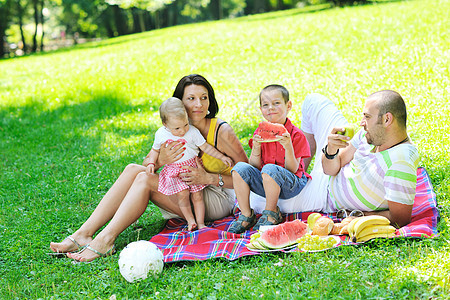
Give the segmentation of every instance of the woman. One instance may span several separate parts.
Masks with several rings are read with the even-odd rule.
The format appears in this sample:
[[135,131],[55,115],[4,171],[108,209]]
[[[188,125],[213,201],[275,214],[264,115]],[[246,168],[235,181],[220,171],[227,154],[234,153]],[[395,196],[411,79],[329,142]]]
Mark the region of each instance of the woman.
[[[60,243],[50,243],[50,249],[56,253],[67,253],[67,256],[78,261],[91,261],[101,256],[111,255],[114,249],[114,242],[118,235],[139,218],[145,210],[150,200],[161,209],[164,218],[168,219],[172,217],[183,216],[177,203],[171,201],[169,197],[158,192],[158,174],[147,174],[145,170],[149,160],[145,158],[143,165],[129,164],[103,198],[86,222],[73,234]],[[207,80],[201,75],[193,74],[184,77],[180,80],[174,92],[173,96],[181,99],[186,108],[191,124],[197,128],[209,143],[216,147],[220,151],[233,159],[234,163],[241,161],[247,162],[247,156],[241,144],[233,130],[227,123],[214,117],[218,111],[218,106],[213,89]],[[205,220],[213,220],[222,218],[230,214],[234,201],[234,195],[228,189],[232,188],[231,168],[226,167],[221,161],[203,154],[202,158],[204,167],[193,168],[188,166],[189,171],[181,177],[188,184],[205,184],[209,185],[204,191],[204,198],[206,211]],[[161,148],[156,168],[176,161],[182,156],[184,151],[183,144],[175,141]],[[93,239],[94,234],[109,221],[108,225]]]

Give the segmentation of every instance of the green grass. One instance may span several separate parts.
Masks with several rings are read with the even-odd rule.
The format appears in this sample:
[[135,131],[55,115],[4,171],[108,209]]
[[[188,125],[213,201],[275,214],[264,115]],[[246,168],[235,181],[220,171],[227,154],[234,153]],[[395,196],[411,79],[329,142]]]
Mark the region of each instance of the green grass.
[[[300,9],[228,20],[181,26],[113,39],[53,53],[0,61],[0,265],[0,299],[32,299],[109,298],[112,294],[120,298],[194,298],[211,299],[234,298],[278,298],[413,299],[450,298],[450,248],[449,244],[450,190],[449,119],[450,53],[448,45],[450,1],[428,1],[422,0],[328,9]],[[133,284],[127,283],[118,272],[117,255],[85,264],[73,264],[67,259],[54,259],[47,256],[49,242],[59,240],[72,233],[89,215],[128,162],[141,162],[151,145],[154,130],[159,127],[158,105],[170,95],[181,76],[191,73],[202,73],[214,86],[220,106],[219,116],[233,125],[244,146],[260,118],[257,108],[257,96],[261,88],[270,83],[281,83],[289,89],[295,105],[290,117],[300,126],[302,99],[311,92],[319,92],[332,99],[353,124],[360,119],[365,96],[380,89],[395,89],[406,99],[409,115],[408,131],[422,156],[421,164],[427,168],[442,208],[441,235],[436,239],[375,242],[362,247],[341,247],[332,251],[317,253],[271,254],[245,258],[232,262],[220,259],[166,265],[160,277]],[[155,205],[150,205],[136,227],[130,227],[116,240],[119,250],[132,241],[149,238],[161,229],[163,221]]]

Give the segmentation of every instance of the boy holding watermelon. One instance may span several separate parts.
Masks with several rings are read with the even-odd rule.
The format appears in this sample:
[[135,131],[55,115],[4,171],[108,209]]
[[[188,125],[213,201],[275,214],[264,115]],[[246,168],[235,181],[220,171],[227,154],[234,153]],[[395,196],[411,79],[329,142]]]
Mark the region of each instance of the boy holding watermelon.
[[[260,109],[263,116],[267,121],[260,124],[249,143],[252,150],[248,163],[238,162],[232,170],[233,185],[241,212],[240,216],[230,227],[228,231],[234,233],[241,233],[252,228],[256,230],[261,226],[278,224],[282,222],[282,216],[278,204],[278,199],[288,199],[300,193],[310,177],[306,172],[305,165],[303,160],[310,157],[310,148],[307,140],[303,132],[291,123],[287,116],[292,107],[292,103],[289,99],[289,91],[281,85],[268,85],[260,92]],[[258,222],[255,213],[250,206],[250,191],[266,198],[266,205]]]

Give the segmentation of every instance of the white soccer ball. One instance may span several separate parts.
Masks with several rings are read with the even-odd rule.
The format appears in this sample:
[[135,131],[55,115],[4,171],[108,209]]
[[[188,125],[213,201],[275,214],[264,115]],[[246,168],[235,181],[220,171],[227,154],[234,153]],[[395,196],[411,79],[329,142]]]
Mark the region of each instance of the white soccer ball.
[[127,245],[121,252],[118,261],[120,272],[125,279],[129,282],[133,282],[137,280],[142,280],[147,278],[149,274],[152,275],[156,275],[161,273],[163,268],[163,254],[156,245],[148,241],[140,240],[142,241],[133,242]]

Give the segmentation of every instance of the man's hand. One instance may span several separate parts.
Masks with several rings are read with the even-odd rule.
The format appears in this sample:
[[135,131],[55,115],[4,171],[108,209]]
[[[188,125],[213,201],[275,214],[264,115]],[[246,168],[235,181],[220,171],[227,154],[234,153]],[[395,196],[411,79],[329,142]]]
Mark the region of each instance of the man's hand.
[[337,133],[345,131],[345,128],[340,127],[336,127],[332,129],[331,133],[328,137],[328,141],[327,152],[330,156],[331,155],[335,154],[338,150],[338,149],[345,148],[349,145],[348,141],[350,141],[350,137],[339,134]]

